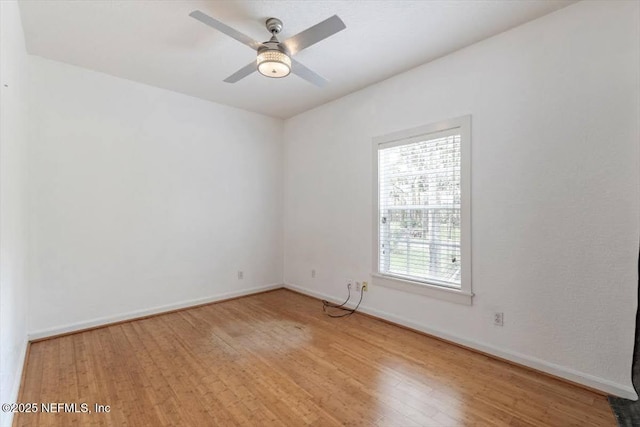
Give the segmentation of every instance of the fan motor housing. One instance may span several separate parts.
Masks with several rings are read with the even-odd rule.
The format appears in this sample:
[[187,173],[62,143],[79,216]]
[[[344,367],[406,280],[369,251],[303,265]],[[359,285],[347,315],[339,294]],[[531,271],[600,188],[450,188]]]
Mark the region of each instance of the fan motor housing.
[[261,53],[268,50],[276,50],[285,54],[289,57],[289,53],[285,47],[279,43],[280,42],[270,40],[263,43],[263,45],[256,52]]

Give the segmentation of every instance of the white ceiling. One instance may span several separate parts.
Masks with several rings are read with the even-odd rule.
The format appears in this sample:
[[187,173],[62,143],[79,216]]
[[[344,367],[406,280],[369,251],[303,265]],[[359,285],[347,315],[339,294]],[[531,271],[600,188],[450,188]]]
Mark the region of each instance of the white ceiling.
[[[29,53],[232,106],[281,118],[289,117],[359,89],[566,6],[574,1],[540,0],[392,1],[202,1],[135,0],[110,1],[22,0],[20,4],[27,46]],[[322,90],[292,75],[283,79],[270,79],[255,73],[235,84],[224,83],[223,79],[256,58],[255,52],[248,47],[189,17],[189,12],[199,9],[259,41],[268,40],[269,34],[263,25],[266,18],[274,16],[284,21],[284,28],[279,38],[283,40],[337,13],[346,24],[347,29],[299,53],[295,58],[331,81]]]

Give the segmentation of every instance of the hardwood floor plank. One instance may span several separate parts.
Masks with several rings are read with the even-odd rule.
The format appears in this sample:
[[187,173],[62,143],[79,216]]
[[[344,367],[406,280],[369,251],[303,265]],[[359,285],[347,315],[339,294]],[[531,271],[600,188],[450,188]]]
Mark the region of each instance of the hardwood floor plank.
[[615,426],[615,421],[605,396],[361,314],[334,320],[323,314],[320,301],[285,290],[281,290],[118,324],[31,344],[21,395],[25,402],[47,402],[105,404],[112,408],[108,413],[53,413],[15,414],[14,426],[68,426],[72,425],[119,426],[301,426],[462,426]]

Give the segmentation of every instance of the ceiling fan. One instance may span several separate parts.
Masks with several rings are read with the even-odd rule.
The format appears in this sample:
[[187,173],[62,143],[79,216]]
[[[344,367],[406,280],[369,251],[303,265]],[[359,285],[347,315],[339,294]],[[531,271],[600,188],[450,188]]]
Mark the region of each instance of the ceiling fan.
[[263,43],[259,42],[196,9],[189,16],[227,35],[257,51],[257,59],[223,80],[228,83],[234,83],[256,71],[267,77],[278,78],[285,77],[292,73],[319,87],[325,86],[329,81],[292,58],[296,53],[321,41],[346,28],[346,26],[339,17],[335,15],[311,27],[284,41],[280,42],[277,38],[283,27],[282,21],[276,18],[270,18],[266,20],[266,28],[272,35],[271,39]]

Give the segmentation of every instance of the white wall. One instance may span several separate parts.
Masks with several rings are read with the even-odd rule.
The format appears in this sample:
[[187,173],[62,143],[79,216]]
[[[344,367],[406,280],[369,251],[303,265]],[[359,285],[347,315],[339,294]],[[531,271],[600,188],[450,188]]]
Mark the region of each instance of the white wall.
[[[26,276],[27,254],[27,222],[26,218],[27,194],[27,89],[28,65],[18,4],[13,1],[1,1],[0,6],[0,403],[16,401],[27,339],[27,287]],[[8,413],[0,412],[0,426],[10,425],[12,417]]]
[[[31,252],[30,333],[34,337],[177,306],[232,295],[282,282],[282,121],[37,57],[32,57],[30,160],[31,166],[30,235]],[[237,279],[237,270],[244,270],[244,280]]]
[[[370,280],[372,245],[372,137],[472,113],[472,200],[473,306],[468,307],[387,288],[372,287],[363,304],[365,310],[622,396],[635,397],[630,380],[636,306],[639,227],[639,124],[640,2],[582,2],[285,121],[285,282],[310,293],[344,299],[346,279]],[[505,327],[492,326],[492,311],[505,311]],[[310,269],[317,269],[316,279],[311,279]]]

